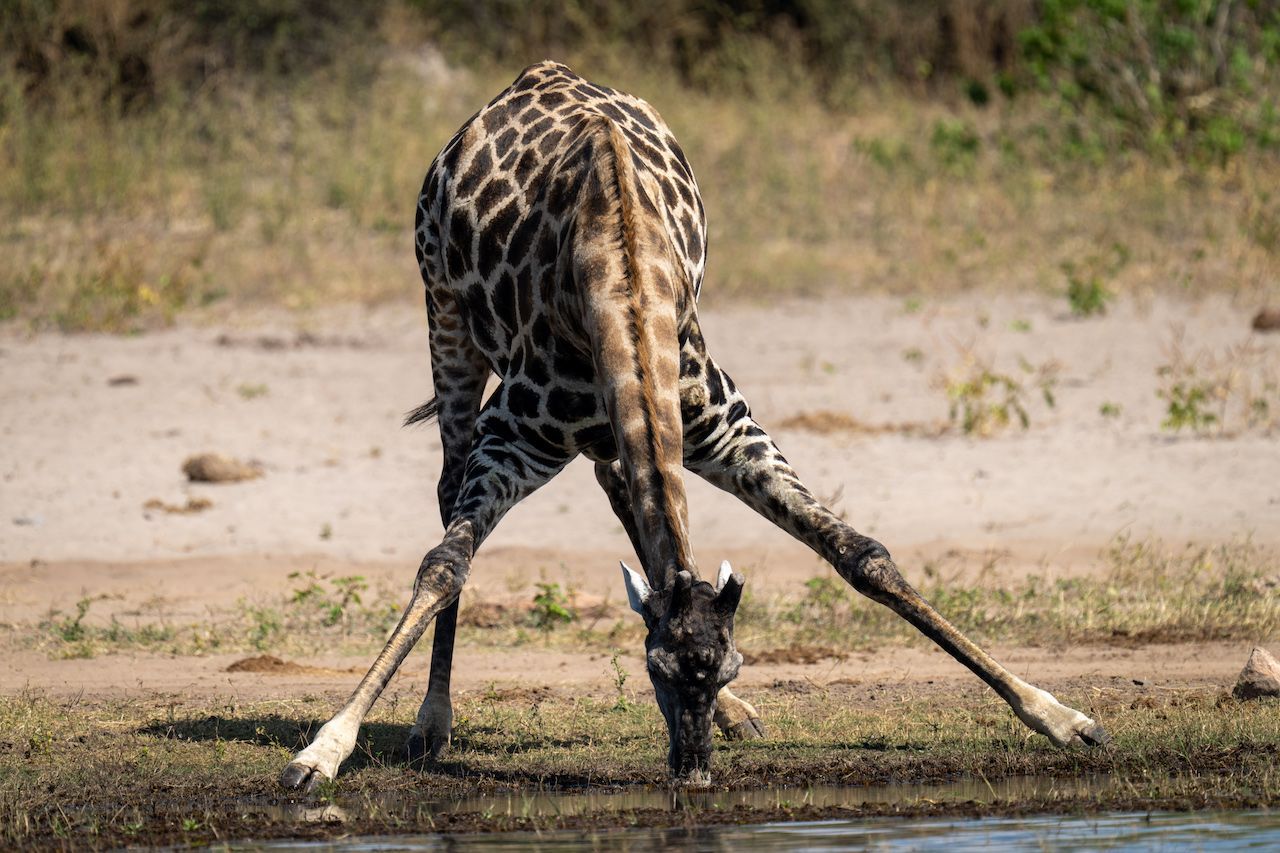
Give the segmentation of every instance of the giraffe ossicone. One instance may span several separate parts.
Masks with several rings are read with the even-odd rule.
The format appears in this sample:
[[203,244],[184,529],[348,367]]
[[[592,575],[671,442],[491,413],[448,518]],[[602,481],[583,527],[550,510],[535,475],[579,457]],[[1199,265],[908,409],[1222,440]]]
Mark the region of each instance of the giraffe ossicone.
[[[1063,745],[1097,744],[1107,738],[1096,722],[1008,672],[946,621],[905,581],[883,545],[859,533],[815,499],[752,414],[745,397],[708,351],[695,310],[706,265],[707,232],[703,204],[688,160],[659,114],[641,99],[589,82],[558,62],[531,65],[455,133],[428,169],[419,198],[413,239],[425,287],[434,398],[408,415],[407,424],[438,418],[444,459],[437,489],[445,536],[422,560],[405,614],[347,703],[286,768],[280,780],[288,787],[307,787],[333,775],[354,747],[359,724],[429,623],[436,622],[427,694],[409,738],[410,758],[436,757],[448,744],[452,716],[450,684],[459,595],[476,551],[507,511],[582,454],[595,462],[596,476],[639,557],[641,572],[623,567],[629,602],[646,621],[646,667],[668,729],[668,767],[676,783],[708,783],[714,722],[731,739],[764,734],[756,709],[727,690],[743,662],[732,635],[744,582],[725,562],[713,584],[700,580],[689,539],[683,472],[689,470],[732,494],[818,553],[855,589],[898,613],[993,688],[1027,725]],[[485,401],[486,381],[495,374],[501,382]]]
[[[624,582],[629,604],[632,610],[641,615],[645,614],[645,604],[652,595],[652,591],[645,576],[631,568],[625,561],[620,561],[620,566],[623,572]],[[715,586],[717,592],[723,589],[733,575],[733,571],[729,560],[723,560],[720,566]],[[738,584],[743,583],[740,578]]]

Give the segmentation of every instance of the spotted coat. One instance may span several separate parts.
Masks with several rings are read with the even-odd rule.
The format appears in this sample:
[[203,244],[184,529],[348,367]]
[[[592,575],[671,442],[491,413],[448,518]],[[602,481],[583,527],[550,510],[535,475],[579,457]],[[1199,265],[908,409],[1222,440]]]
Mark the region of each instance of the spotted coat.
[[[426,289],[435,398],[409,415],[410,423],[438,415],[444,454],[438,490],[445,537],[421,562],[409,606],[351,699],[287,765],[280,781],[296,789],[333,777],[356,743],[360,722],[428,625],[437,620],[428,692],[409,737],[410,755],[436,754],[447,744],[452,720],[449,686],[459,597],[476,549],[506,511],[581,454],[596,461],[596,475],[638,553],[645,576],[627,570],[628,596],[648,627],[645,662],[671,737],[668,761],[674,777],[692,785],[708,782],[711,719],[729,734],[761,734],[756,711],[727,691],[741,661],[731,634],[743,579],[724,569],[715,587],[699,579],[689,542],[683,472],[686,467],[737,497],[820,554],[858,591],[891,608],[990,685],[1028,726],[1062,745],[1101,744],[1107,735],[1097,723],[1010,673],[943,618],[905,581],[883,545],[859,533],[815,500],[753,416],[742,394],[706,351],[695,308],[706,263],[706,220],[691,167],[656,111],[638,98],[589,83],[559,63],[543,62],[527,69],[450,140],[427,172],[418,205],[415,245]],[[500,380],[489,400],[481,401],[491,373]]]

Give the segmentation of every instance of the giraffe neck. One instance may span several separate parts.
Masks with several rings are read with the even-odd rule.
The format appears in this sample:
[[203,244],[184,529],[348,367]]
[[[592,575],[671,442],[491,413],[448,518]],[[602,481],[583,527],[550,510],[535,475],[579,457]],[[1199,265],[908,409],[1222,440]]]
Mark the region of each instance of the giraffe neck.
[[646,569],[653,574],[650,583],[663,585],[680,570],[696,573],[688,532],[687,505],[683,480],[683,429],[679,399],[679,322],[685,288],[663,228],[644,215],[643,189],[636,180],[630,148],[614,123],[601,118],[589,132],[595,134],[594,166],[578,222],[575,268],[584,298],[585,326],[591,339],[627,488],[630,493]]

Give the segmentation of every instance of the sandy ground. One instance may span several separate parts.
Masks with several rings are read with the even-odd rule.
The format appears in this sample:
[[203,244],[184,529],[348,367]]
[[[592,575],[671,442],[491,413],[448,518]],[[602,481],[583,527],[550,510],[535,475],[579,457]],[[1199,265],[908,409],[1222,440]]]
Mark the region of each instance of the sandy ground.
[[[1163,431],[1158,369],[1176,355],[1213,354],[1220,366],[1231,348],[1250,348],[1235,361],[1258,382],[1280,374],[1280,336],[1250,333],[1251,307],[1220,300],[1123,300],[1103,319],[1072,320],[1060,300],[976,296],[910,305],[888,298],[839,299],[706,309],[702,317],[709,345],[815,493],[830,499],[856,527],[884,541],[911,578],[930,560],[965,570],[993,560],[996,574],[1092,572],[1100,550],[1119,534],[1212,544],[1248,535],[1266,546],[1280,544],[1280,458],[1274,433],[1243,429],[1207,439]],[[435,494],[440,445],[434,429],[400,429],[401,415],[431,394],[424,321],[419,308],[400,305],[320,314],[265,316],[231,325],[185,326],[134,337],[34,335],[0,329],[0,622],[26,623],[87,593],[114,596],[94,612],[101,618],[150,606],[177,618],[288,590],[291,570],[355,573],[408,590],[419,559],[441,533]],[[477,557],[468,596],[524,596],[539,577],[572,584],[586,595],[622,597],[616,565],[631,549],[583,459],[506,517]],[[346,687],[363,661],[316,661],[333,672],[281,679],[221,672],[231,659],[118,655],[87,661],[50,661],[39,652],[16,651],[0,664],[0,689],[48,688],[57,692],[193,691],[250,695]],[[722,493],[691,479],[690,502],[695,548],[708,569],[726,556],[761,590],[779,589],[825,571],[815,556]],[[963,363],[966,351],[992,360],[999,370],[1020,377],[1019,360],[1057,364],[1056,408],[1048,410],[1028,391],[1031,428],[984,440],[929,432],[948,412],[939,377]],[[1013,670],[1039,680],[1156,678],[1229,681],[1247,653],[1247,644],[1140,649],[998,649]],[[518,654],[460,650],[455,686],[462,691],[504,681],[608,684],[608,659],[531,649]],[[742,682],[762,687],[780,679],[947,679],[971,677],[939,652],[911,647],[812,665],[744,668]],[[188,485],[180,469],[185,457],[207,450],[261,463],[262,478],[232,485]],[[816,432],[781,425],[796,416],[832,412],[873,425],[923,424],[924,431]],[[144,508],[149,499],[182,504],[190,497],[209,498],[212,508],[186,516]],[[398,686],[415,692],[425,680],[426,653],[412,656]],[[1105,401],[1121,406],[1117,418],[1098,413]]]

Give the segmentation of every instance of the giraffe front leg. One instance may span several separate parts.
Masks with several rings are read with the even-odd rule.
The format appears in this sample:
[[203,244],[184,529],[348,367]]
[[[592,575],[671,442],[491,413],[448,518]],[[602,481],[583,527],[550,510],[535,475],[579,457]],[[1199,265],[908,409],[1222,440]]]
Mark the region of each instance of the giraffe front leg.
[[[430,551],[421,564],[409,606],[386,645],[345,706],[318,733],[313,743],[296,755],[283,772],[280,781],[286,788],[311,788],[322,779],[334,779],[341,762],[353,752],[361,721],[433,618],[457,599],[468,575],[473,554],[506,511],[561,470],[568,458],[550,459],[531,450],[509,434],[508,415],[499,403],[492,402],[477,424],[477,439],[469,455],[453,519],[440,546]],[[502,400],[502,394],[495,391],[494,401]]]
[[905,580],[883,545],[856,532],[814,498],[768,436],[751,417],[747,403],[728,378],[703,352],[693,353],[701,359],[697,373],[715,378],[701,395],[705,406],[686,424],[686,465],[711,483],[731,493],[823,556],[853,588],[901,616],[977,675],[1005,700],[1020,720],[1058,745],[1094,746],[1109,740],[1101,726],[1084,714],[1057,701],[1052,695],[1014,676],[947,621]]
[[[734,695],[728,688],[724,687],[719,691],[713,721],[728,740],[749,740],[765,737],[765,729],[758,713],[753,706]],[[596,462],[595,469],[597,480],[605,492],[616,515],[622,524],[646,573],[648,568],[643,566],[643,549],[641,548],[628,493],[622,476],[620,462]]]
[[425,556],[419,569],[410,603],[385,646],[344,707],[320,729],[310,744],[294,756],[281,775],[280,782],[286,788],[310,790],[322,780],[335,779],[339,767],[354,750],[360,726],[369,710],[433,618],[458,596],[467,577],[474,548],[473,528],[470,522],[464,521],[450,527],[443,542]]

